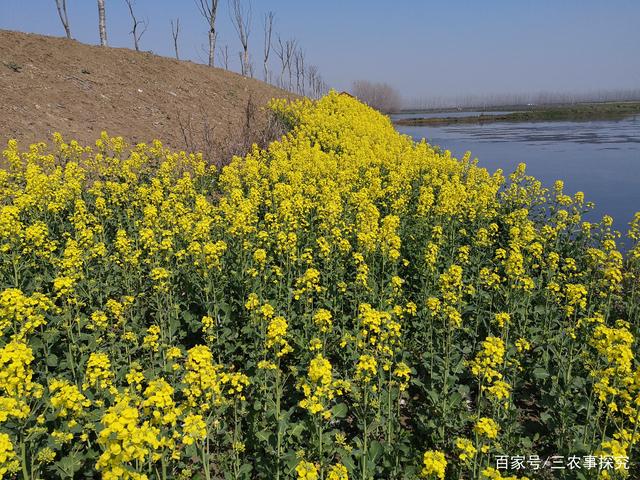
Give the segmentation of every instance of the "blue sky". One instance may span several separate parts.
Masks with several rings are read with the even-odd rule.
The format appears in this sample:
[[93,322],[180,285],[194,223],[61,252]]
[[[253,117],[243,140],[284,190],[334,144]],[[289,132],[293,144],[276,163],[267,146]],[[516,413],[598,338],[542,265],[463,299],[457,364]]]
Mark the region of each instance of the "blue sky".
[[[328,83],[337,89],[347,89],[353,80],[362,79],[389,82],[407,98],[539,92],[588,92],[605,89],[640,88],[640,0],[431,0],[359,1],[253,0],[253,29],[250,40],[256,66],[261,65],[263,12],[273,10],[277,16],[274,30],[285,38],[295,37],[306,52],[307,62],[316,64]],[[140,46],[161,55],[172,55],[170,19],[181,17],[181,50],[185,58],[200,62],[206,61],[206,26],[192,0],[135,0],[139,16],[149,19],[149,27]],[[0,28],[52,35],[64,34],[52,0],[0,0]],[[91,0],[67,0],[73,37],[81,41],[94,44],[98,42],[96,1]],[[132,47],[129,19],[124,0],[106,0],[108,33],[111,46]],[[239,70],[237,53],[240,46],[230,21],[226,0],[220,0],[218,46],[229,44],[233,68]]]

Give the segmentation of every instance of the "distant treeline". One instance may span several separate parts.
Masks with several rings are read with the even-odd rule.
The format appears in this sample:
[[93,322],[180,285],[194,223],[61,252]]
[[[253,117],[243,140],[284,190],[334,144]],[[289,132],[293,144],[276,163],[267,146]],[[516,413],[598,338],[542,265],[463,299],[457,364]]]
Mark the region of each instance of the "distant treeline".
[[636,101],[640,100],[640,88],[636,89],[616,90],[601,90],[582,93],[572,93],[544,92],[524,94],[501,94],[479,95],[468,95],[452,97],[425,97],[416,99],[412,102],[407,102],[406,109],[465,108],[484,108],[498,106],[521,105],[533,104],[537,105],[546,104],[564,104],[588,102],[607,102]]

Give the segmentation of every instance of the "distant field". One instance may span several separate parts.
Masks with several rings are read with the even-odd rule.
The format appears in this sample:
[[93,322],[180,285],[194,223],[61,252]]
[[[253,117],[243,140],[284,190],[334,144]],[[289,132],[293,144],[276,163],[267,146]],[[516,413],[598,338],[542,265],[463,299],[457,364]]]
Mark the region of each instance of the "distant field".
[[[442,112],[443,117],[427,118],[409,118],[396,120],[395,124],[409,126],[436,125],[466,123],[513,122],[560,121],[573,121],[623,118],[630,115],[640,114],[640,102],[628,102],[586,103],[580,104],[516,106],[500,107],[506,110],[519,110],[511,113],[468,116],[446,116],[447,113],[457,111],[450,109]],[[500,110],[496,107],[491,107],[490,110]]]

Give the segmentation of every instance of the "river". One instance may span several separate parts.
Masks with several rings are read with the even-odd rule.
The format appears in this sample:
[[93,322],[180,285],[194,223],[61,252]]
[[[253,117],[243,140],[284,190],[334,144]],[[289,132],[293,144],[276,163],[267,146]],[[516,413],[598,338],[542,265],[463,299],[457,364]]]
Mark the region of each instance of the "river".
[[[571,195],[578,191],[584,191],[586,200],[596,203],[596,207],[586,218],[591,221],[598,221],[605,213],[614,217],[614,228],[626,234],[628,225],[636,211],[640,211],[640,114],[620,120],[569,122],[496,123],[413,127],[397,126],[398,130],[418,140],[425,138],[429,143],[451,151],[455,157],[461,158],[467,150],[472,152],[472,158],[478,158],[478,164],[492,172],[501,167],[508,176],[521,161],[527,164],[527,172],[541,180],[546,187],[552,187],[555,180],[560,179],[565,182],[565,193]],[[434,116],[449,116],[446,112]],[[476,116],[478,112],[466,112]],[[425,114],[415,114],[417,118]]]

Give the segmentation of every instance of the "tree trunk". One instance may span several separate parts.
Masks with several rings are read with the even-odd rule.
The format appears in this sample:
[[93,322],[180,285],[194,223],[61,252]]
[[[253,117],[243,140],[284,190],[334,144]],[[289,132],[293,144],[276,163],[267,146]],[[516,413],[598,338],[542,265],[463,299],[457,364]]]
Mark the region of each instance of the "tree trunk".
[[97,0],[98,6],[99,24],[100,42],[101,46],[107,46],[107,35],[106,28],[105,11],[105,7],[104,0]]
[[172,34],[172,35],[176,59],[179,60],[179,52],[178,43],[179,31],[180,27],[179,18],[176,19],[175,28],[174,27],[173,19],[171,22]]
[[216,29],[212,28],[209,31],[209,58],[208,65],[211,67],[215,66],[214,65],[214,55],[215,51],[216,35],[215,30]]
[[67,39],[71,39],[71,34],[66,6],[66,0],[56,0],[56,4],[59,16],[64,28]]
[[133,29],[132,33],[134,41],[134,47],[136,51],[140,51],[139,49],[139,45],[137,33],[137,23],[134,23]]

